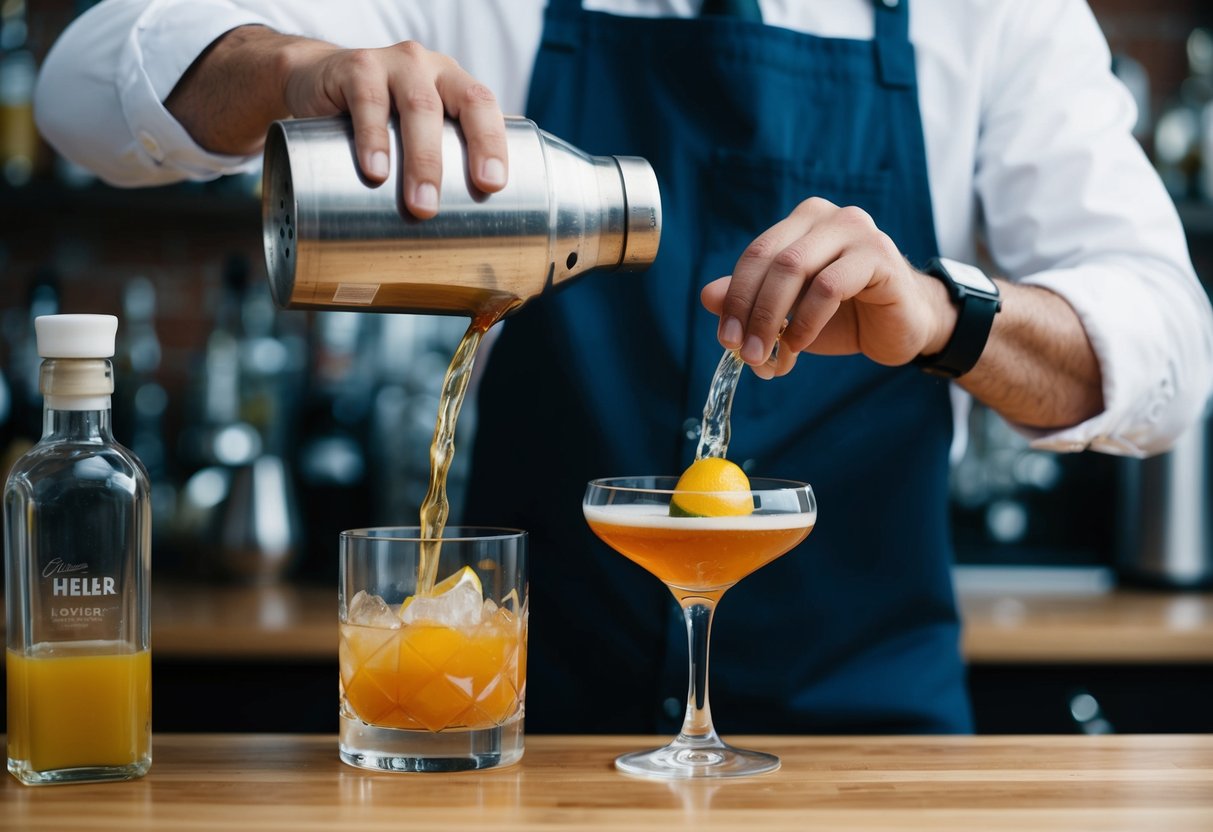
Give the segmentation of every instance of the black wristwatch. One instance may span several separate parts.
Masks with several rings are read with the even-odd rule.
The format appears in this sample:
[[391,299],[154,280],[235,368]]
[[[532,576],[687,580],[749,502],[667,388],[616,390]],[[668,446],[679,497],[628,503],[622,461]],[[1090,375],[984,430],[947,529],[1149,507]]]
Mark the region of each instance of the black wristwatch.
[[953,334],[942,351],[936,354],[918,356],[912,363],[929,373],[955,379],[971,370],[981,356],[987,342],[995,316],[1001,307],[1000,293],[995,282],[977,267],[944,258],[932,258],[923,269],[924,273],[940,279],[947,287],[951,301],[958,306],[958,318]]

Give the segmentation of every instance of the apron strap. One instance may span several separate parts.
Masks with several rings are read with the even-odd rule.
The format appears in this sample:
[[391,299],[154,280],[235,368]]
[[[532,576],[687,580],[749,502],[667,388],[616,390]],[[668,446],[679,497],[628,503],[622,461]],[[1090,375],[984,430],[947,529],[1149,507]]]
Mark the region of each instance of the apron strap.
[[[875,0],[875,37],[873,41],[878,78],[883,86],[893,88],[912,88],[915,82],[914,56],[909,37],[909,0]],[[548,0],[541,45],[561,51],[574,51],[582,44],[583,24],[582,0]]]
[[915,83],[914,53],[909,39],[909,0],[874,0],[875,10],[875,34],[874,43],[876,64],[879,80],[883,86],[893,88],[912,88]]
[[581,0],[549,0],[546,10],[541,43],[541,48],[550,47],[560,51],[573,52],[582,44],[583,10]]

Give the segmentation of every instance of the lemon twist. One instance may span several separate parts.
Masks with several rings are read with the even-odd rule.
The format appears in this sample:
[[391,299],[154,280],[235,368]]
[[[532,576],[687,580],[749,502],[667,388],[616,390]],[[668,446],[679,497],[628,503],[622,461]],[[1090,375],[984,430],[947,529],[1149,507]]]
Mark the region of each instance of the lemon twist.
[[[428,597],[435,597],[451,591],[460,585],[466,583],[470,584],[476,589],[477,593],[483,595],[483,589],[480,579],[470,566],[463,566],[461,569],[436,584]],[[405,611],[412,603],[415,596],[410,595],[405,598],[397,613],[398,617],[403,617]]]

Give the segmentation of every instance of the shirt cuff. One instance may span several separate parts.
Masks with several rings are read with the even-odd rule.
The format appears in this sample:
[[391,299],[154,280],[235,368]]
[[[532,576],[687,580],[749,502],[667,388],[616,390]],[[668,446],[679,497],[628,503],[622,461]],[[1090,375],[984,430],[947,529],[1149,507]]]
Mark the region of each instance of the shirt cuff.
[[1152,266],[1134,263],[1132,269],[1122,264],[1093,264],[1047,271],[1024,278],[1021,284],[1041,286],[1063,297],[1078,315],[1101,367],[1104,412],[1075,426],[1059,430],[1043,430],[1012,424],[1037,449],[1069,452],[1089,449],[1119,455],[1142,457],[1165,450],[1203,409],[1209,386],[1205,379],[1211,363],[1208,329],[1209,303],[1193,274],[1178,280],[1173,267],[1157,266],[1167,276],[1144,278],[1141,273]]
[[154,0],[140,17],[120,58],[117,79],[118,92],[124,116],[139,153],[149,165],[177,170],[190,179],[205,180],[255,167],[258,156],[234,156],[212,153],[201,147],[163,105],[163,101],[198,56],[219,37],[237,27],[252,24],[268,25],[267,20],[222,0]]

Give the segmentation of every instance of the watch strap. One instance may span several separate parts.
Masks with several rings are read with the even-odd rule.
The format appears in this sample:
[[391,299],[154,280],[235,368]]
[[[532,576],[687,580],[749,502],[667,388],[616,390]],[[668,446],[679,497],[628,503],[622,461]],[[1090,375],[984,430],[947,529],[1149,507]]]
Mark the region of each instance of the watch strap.
[[953,332],[943,350],[933,355],[920,355],[911,362],[928,373],[950,378],[956,378],[970,371],[979,359],[989,338],[995,316],[1001,307],[1000,297],[959,285],[953,280],[941,262],[936,258],[928,262],[925,273],[942,280],[948,288],[949,295],[957,306],[957,320]]

